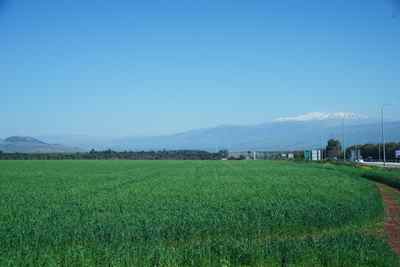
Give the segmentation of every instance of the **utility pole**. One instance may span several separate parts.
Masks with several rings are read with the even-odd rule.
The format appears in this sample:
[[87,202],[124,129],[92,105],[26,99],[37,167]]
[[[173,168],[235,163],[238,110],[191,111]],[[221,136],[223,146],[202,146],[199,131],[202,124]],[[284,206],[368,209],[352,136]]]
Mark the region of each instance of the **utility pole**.
[[383,149],[383,163],[385,167],[386,165],[386,152],[385,145],[384,128],[384,104],[381,109],[381,133]]
[[[381,162],[381,140],[379,139],[381,139],[380,135],[381,137],[380,121],[379,115],[378,117],[377,125],[378,131],[377,131],[378,147],[378,162]],[[379,109],[378,112],[379,114]]]
[[386,165],[386,153],[385,140],[384,123],[384,108],[391,105],[382,105],[381,110],[381,130],[382,138],[383,154],[383,163],[385,167]]
[[324,160],[324,149],[325,151],[324,146],[324,139],[321,134],[321,160]]
[[342,141],[343,157],[343,161],[346,161],[346,155],[345,140],[345,116],[343,113],[342,124]]

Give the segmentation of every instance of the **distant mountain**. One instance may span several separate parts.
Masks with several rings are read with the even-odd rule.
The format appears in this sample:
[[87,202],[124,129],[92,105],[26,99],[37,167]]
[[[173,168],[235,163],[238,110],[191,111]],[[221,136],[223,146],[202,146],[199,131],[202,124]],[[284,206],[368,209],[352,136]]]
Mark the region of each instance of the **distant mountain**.
[[[108,148],[121,151],[126,150],[153,150],[198,149],[212,151],[223,149],[227,149],[231,151],[262,150],[298,150],[324,147],[328,139],[335,138],[342,140],[343,130],[341,118],[345,118],[345,145],[380,142],[380,128],[378,122],[352,113],[310,113],[295,117],[280,118],[274,121],[258,125],[242,126],[236,126],[228,125],[210,128],[192,130],[176,134],[150,137],[131,137],[114,139],[100,138],[91,138],[87,136],[55,137],[42,139],[48,142],[56,142],[71,146],[78,146],[88,150],[92,148],[102,150]],[[385,122],[386,141],[400,141],[400,121]]]
[[49,144],[31,137],[13,136],[0,141],[0,151],[8,153],[17,153],[15,152],[22,153],[65,153],[76,152],[80,150],[78,149],[56,144]]
[[[323,146],[329,138],[335,138],[342,139],[342,129],[341,122],[334,120],[327,121],[303,121],[275,122],[252,126],[224,126],[206,129],[190,131],[174,135],[153,137],[135,138],[128,138],[116,140],[109,146],[115,149],[121,150],[130,149],[139,150],[156,149],[200,149],[209,150],[228,149],[232,151],[245,150],[290,150],[314,148]],[[345,126],[345,145],[359,143],[377,143],[379,140],[379,129],[376,123],[359,124],[354,122]],[[400,122],[392,122],[386,124],[386,139],[389,141],[400,141]]]
[[30,137],[13,136],[5,139],[4,142],[13,143],[18,143],[35,144],[47,144],[43,142],[34,138]]

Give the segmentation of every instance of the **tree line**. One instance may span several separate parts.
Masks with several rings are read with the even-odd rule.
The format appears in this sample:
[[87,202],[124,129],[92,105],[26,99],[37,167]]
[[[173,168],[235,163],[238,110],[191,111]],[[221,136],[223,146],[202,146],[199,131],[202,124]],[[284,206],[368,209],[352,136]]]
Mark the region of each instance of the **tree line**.
[[[215,153],[199,150],[172,150],[150,151],[125,151],[121,152],[111,150],[97,151],[93,149],[89,152],[69,153],[5,153],[0,150],[0,160],[119,160],[117,159],[126,160],[217,160],[226,159],[229,155],[227,150],[222,150]],[[362,145],[354,145],[346,148],[346,158],[349,158],[352,150],[360,150],[361,155],[364,160],[378,160],[383,158],[383,146],[380,144],[364,144]],[[325,149],[323,150],[324,158],[336,160],[343,159],[343,151],[342,146],[339,140],[332,139],[329,140]],[[387,161],[396,161],[395,155],[395,151],[400,149],[400,143],[392,143],[385,144],[386,156]],[[302,150],[295,153],[295,159],[303,159],[304,157]],[[229,158],[230,159],[246,159],[245,155],[238,158]],[[268,159],[279,159],[280,154],[275,158]]]
[[[359,150],[362,158],[365,160],[378,160],[383,159],[383,144],[363,144],[361,145],[353,145],[346,148],[346,159],[350,158],[351,154],[351,151],[355,151]],[[327,159],[343,159],[343,151],[342,146],[339,140],[332,139],[328,141],[326,149],[325,148],[326,154]],[[395,152],[400,149],[400,143],[391,142],[385,144],[385,150],[386,160],[391,161],[396,161]]]
[[126,151],[120,152],[111,150],[99,151],[93,149],[89,152],[71,153],[5,153],[0,151],[0,160],[119,160],[117,159],[126,160],[217,160],[225,158],[228,156],[228,152],[224,150],[215,153],[199,150],[173,150],[151,151]]
[[[383,159],[383,145],[381,144],[366,144],[362,145],[355,145],[351,146],[346,149],[346,154],[349,158],[352,149],[353,150],[359,149],[361,153],[362,158],[365,160],[371,159],[376,160]],[[391,142],[386,144],[385,145],[385,150],[386,160],[391,161],[396,161],[395,152],[396,150],[400,150],[400,143],[397,143]]]

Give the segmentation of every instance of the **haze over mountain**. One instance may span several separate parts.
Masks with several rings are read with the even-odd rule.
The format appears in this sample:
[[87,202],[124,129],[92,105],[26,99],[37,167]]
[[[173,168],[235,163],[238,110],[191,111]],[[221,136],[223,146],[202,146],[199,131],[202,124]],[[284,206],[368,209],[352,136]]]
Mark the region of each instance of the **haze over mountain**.
[[[343,130],[342,122],[344,117],[345,145],[367,143],[376,143],[380,141],[380,130],[378,122],[363,115],[343,112],[335,113],[327,113],[315,112],[293,117],[279,118],[273,121],[257,125],[243,126],[228,125],[202,129],[196,129],[171,135],[143,137],[109,138],[93,138],[86,136],[56,136],[40,137],[48,142],[62,143],[69,146],[77,146],[87,150],[91,149],[140,150],[183,149],[193,149],[212,150],[227,149],[232,151],[247,150],[291,150],[317,148],[324,146],[329,138],[336,138],[342,140]],[[400,120],[385,123],[386,141],[400,141]]]

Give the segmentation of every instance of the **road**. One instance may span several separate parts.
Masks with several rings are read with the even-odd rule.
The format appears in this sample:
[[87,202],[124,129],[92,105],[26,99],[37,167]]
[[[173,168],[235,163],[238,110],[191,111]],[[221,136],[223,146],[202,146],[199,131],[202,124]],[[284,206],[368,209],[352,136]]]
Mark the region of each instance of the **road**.
[[[362,165],[368,165],[373,166],[384,167],[384,163],[382,162],[363,162]],[[386,164],[387,169],[388,168],[400,168],[400,163],[388,162]]]

